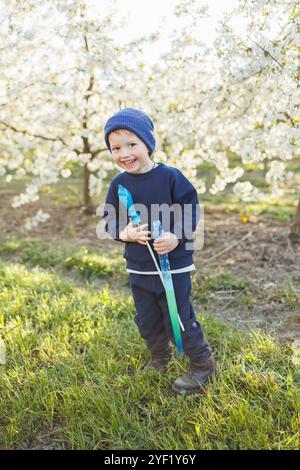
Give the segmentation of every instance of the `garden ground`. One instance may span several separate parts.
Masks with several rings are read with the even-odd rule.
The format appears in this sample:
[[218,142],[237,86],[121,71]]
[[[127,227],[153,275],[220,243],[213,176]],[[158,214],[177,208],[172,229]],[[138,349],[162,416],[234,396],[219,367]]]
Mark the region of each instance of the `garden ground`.
[[134,309],[122,256],[123,246],[109,240],[101,241],[96,237],[96,227],[100,217],[82,212],[74,200],[63,200],[49,191],[44,191],[38,206],[51,214],[51,218],[28,234],[22,226],[27,216],[37,211],[34,205],[13,209],[9,206],[13,193],[2,189],[0,205],[1,218],[0,265],[0,334],[6,346],[6,363],[0,366],[4,370],[1,378],[0,447],[8,449],[278,449],[299,449],[300,410],[299,405],[299,371],[291,344],[300,337],[299,267],[300,263],[300,247],[289,243],[289,221],[285,219],[286,209],[278,207],[278,213],[246,213],[229,204],[205,205],[205,246],[194,254],[197,270],[193,275],[193,299],[197,312],[218,363],[219,373],[204,395],[193,397],[173,396],[169,385],[185,368],[187,360],[179,361],[175,353],[166,375],[153,372],[142,374],[140,368],[148,354],[133,322]]

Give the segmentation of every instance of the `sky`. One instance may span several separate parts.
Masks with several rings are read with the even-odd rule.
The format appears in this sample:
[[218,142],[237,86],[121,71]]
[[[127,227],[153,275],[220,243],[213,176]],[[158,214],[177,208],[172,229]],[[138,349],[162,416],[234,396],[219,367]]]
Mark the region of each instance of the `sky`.
[[[146,55],[149,62],[155,62],[161,53],[166,51],[170,42],[171,31],[175,29],[177,25],[182,25],[183,20],[176,17],[172,14],[174,7],[178,2],[175,0],[119,0],[118,2],[120,15],[126,16],[119,31],[115,31],[115,37],[117,41],[126,43],[132,40],[155,31],[160,24],[161,38],[157,44],[149,45],[146,50]],[[197,5],[201,6],[207,4],[209,7],[209,17],[199,19],[199,23],[200,27],[197,33],[197,39],[200,39],[206,46],[211,46],[216,36],[216,29],[218,26],[218,21],[224,12],[233,10],[238,5],[238,0],[198,0]],[[98,11],[103,10],[110,2],[110,0],[89,0]]]

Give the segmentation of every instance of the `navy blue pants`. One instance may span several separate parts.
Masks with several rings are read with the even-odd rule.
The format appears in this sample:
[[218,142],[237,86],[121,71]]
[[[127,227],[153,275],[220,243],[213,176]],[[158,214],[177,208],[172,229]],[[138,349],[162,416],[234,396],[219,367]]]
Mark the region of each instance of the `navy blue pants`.
[[[148,348],[153,355],[159,356],[168,351],[170,339],[175,344],[170,320],[165,291],[160,278],[158,275],[142,275],[130,273],[130,285],[132,290],[134,302],[136,310],[135,321],[142,337],[146,342]],[[173,274],[172,277],[178,310],[185,332],[181,331],[184,353],[190,358],[192,362],[200,362],[211,355],[211,349],[204,336],[203,330],[200,324],[196,319],[194,310],[190,301],[191,283],[190,272]]]

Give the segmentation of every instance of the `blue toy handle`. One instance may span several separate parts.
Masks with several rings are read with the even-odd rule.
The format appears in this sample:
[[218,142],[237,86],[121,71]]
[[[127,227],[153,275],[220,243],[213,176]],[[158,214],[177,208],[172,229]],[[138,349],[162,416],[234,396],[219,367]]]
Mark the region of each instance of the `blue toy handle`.
[[[164,231],[161,224],[160,220],[157,220],[153,221],[153,229],[152,236],[153,234],[153,239],[156,239],[160,237],[164,234]],[[160,263],[162,271],[165,271],[170,270],[170,266],[169,261],[167,253],[166,255],[160,255],[159,258]]]
[[131,193],[124,187],[120,184],[118,186],[118,196],[123,205],[127,208],[129,217],[132,222],[134,227],[136,227],[140,225],[142,221],[141,220],[140,216],[136,210],[132,199]]
[[162,228],[162,224],[161,224],[160,220],[157,220],[153,221],[153,238],[155,239],[161,237],[164,232]]

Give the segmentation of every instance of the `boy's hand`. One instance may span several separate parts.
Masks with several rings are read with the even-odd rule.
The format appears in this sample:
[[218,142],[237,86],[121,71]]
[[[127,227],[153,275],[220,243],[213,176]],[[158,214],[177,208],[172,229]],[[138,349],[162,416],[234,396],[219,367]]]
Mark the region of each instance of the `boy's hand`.
[[155,240],[153,245],[156,252],[160,255],[167,254],[178,246],[179,242],[178,238],[173,234],[169,232],[165,232],[160,238],[156,239]]
[[146,239],[148,242],[151,238],[150,236],[149,238],[150,231],[144,230],[148,225],[149,224],[144,224],[134,228],[131,220],[128,225],[120,232],[119,236],[122,241],[129,242],[137,242],[143,245],[146,245]]

